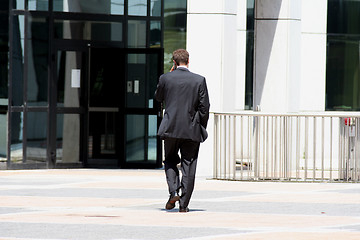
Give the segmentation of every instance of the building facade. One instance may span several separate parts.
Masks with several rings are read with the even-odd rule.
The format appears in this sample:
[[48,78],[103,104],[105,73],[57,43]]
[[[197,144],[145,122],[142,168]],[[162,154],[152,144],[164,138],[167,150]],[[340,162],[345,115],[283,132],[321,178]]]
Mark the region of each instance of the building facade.
[[[236,112],[256,110],[267,113],[343,111],[358,111],[360,102],[359,89],[359,46],[360,34],[358,16],[360,2],[348,0],[130,0],[94,1],[90,0],[11,0],[0,3],[0,17],[3,23],[0,34],[0,144],[1,168],[43,168],[74,166],[126,167],[155,168],[161,167],[162,154],[161,143],[156,136],[156,130],[160,120],[160,106],[152,99],[159,75],[171,67],[171,52],[178,48],[187,48],[190,53],[190,70],[206,76],[208,86],[212,112]],[[212,172],[212,129],[213,123],[211,118],[208,126],[209,138],[200,148],[199,174],[210,176]]]
[[[188,1],[188,14],[187,47],[191,54],[190,66],[192,70],[206,76],[210,95],[212,112],[241,112],[249,109],[269,113],[291,113],[341,111],[358,111],[359,97],[359,24],[357,12],[359,11],[360,2],[350,0],[316,0],[210,0],[206,1]],[[209,140],[204,143],[200,151],[199,172],[204,175],[212,176],[213,142],[210,134]],[[212,131],[213,121],[210,119],[209,130]]]

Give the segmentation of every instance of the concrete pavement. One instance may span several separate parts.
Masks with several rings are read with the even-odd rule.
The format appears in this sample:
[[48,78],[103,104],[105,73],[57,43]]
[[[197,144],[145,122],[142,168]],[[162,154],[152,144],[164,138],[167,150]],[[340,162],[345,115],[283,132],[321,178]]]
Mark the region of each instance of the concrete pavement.
[[360,184],[324,183],[286,183],[219,181],[198,177],[192,199],[189,213],[178,213],[178,206],[173,210],[168,211],[164,209],[168,196],[163,170],[118,170],[72,169],[70,170],[40,170],[0,171],[0,239],[12,240],[47,239],[82,239],[86,240],[139,239],[159,240],[164,239],[239,239],[246,240],[265,239],[273,240],[304,239],[308,240],[317,239],[360,239]]

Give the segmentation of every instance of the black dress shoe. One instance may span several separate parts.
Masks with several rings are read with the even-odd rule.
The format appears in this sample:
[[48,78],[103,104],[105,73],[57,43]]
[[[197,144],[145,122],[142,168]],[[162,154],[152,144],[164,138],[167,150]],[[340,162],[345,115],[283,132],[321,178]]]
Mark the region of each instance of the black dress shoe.
[[184,208],[180,207],[179,210],[179,212],[189,212],[189,208],[188,207]]
[[179,201],[180,200],[180,196],[176,193],[172,193],[172,195],[171,193],[168,201],[166,204],[165,208],[168,210],[173,209],[175,206],[176,201]]

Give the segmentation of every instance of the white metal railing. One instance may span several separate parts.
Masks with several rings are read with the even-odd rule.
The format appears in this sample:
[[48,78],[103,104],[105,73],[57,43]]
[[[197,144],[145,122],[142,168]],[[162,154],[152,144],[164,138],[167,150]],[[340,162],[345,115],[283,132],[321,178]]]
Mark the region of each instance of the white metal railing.
[[295,114],[265,114],[258,112],[250,112],[248,113],[214,113],[214,166],[213,177],[217,179],[239,180],[308,181],[360,182],[360,143],[359,139],[360,133],[360,115],[352,113]]

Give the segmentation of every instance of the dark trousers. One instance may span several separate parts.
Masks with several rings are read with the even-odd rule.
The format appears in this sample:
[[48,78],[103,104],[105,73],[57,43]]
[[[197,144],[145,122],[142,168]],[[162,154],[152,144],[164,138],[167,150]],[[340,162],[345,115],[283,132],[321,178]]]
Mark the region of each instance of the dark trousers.
[[[188,206],[194,187],[197,161],[200,143],[191,140],[185,139],[169,138],[164,139],[165,157],[165,161],[164,161],[166,177],[169,190],[169,193],[181,191],[180,200],[180,207],[185,208]],[[180,181],[179,171],[177,165],[177,164],[181,163],[181,170],[182,176]],[[179,150],[181,156],[179,158]]]

